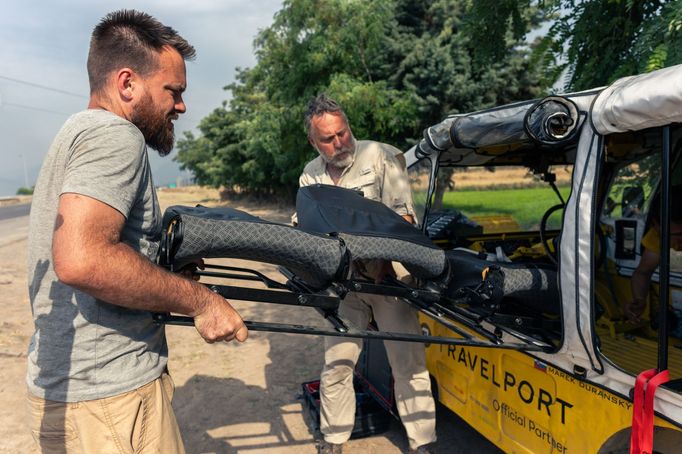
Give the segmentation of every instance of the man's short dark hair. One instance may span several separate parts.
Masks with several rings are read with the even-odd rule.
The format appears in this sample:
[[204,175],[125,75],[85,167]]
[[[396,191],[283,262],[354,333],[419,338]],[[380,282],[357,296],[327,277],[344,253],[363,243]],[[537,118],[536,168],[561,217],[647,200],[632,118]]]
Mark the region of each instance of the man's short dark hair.
[[195,56],[195,49],[171,27],[164,25],[152,16],[142,12],[124,9],[110,13],[103,18],[93,31],[91,39],[87,65],[91,93],[96,93],[102,90],[109,75],[114,71],[121,68],[129,67],[145,78],[153,73],[158,67],[158,55],[165,46],[169,46],[177,50],[184,60],[192,60]]
[[312,118],[327,113],[341,115],[347,122],[347,118],[343,109],[336,101],[328,97],[325,93],[322,93],[309,101],[304,116],[304,124],[306,133],[309,135],[311,126]]

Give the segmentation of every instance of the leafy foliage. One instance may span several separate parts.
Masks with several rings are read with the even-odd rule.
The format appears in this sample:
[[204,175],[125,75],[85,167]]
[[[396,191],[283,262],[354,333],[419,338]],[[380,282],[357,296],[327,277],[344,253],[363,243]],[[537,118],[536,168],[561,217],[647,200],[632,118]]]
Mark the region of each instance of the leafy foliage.
[[30,187],[21,187],[17,189],[16,194],[17,195],[32,195],[34,191],[34,186]]
[[570,37],[570,44],[567,51],[567,57],[569,61],[570,88],[579,90],[607,84],[618,78],[641,72],[640,62],[648,60],[639,51],[650,52],[636,45],[644,29],[659,12],[660,0],[638,1],[627,1],[599,0],[597,1],[570,1],[572,11],[565,20],[570,20],[571,27],[562,27],[557,37],[563,41]]
[[511,34],[516,34],[518,21],[527,23],[533,19],[525,19],[524,11],[540,10],[539,17],[550,20],[551,24],[546,34],[537,38],[534,49],[533,60],[543,69],[545,82],[552,80],[564,73],[566,78],[565,88],[571,90],[581,90],[605,85],[619,78],[682,63],[682,42],[679,38],[682,27],[682,2],[667,0],[502,0],[496,7],[489,4],[494,0],[474,1],[474,16],[476,20],[471,26],[472,33],[480,36],[484,33],[492,34],[489,45],[480,47],[479,57],[487,61],[494,61],[499,55],[496,42]]
[[183,169],[192,170],[198,183],[237,189],[264,196],[275,195],[289,197],[296,191],[298,177],[305,163],[317,155],[306,140],[302,118],[308,99],[325,91],[343,105],[355,136],[382,141],[404,148],[418,140],[421,130],[451,113],[464,112],[540,95],[550,83],[539,68],[532,64],[529,50],[520,40],[538,20],[533,10],[522,10],[516,32],[504,36],[501,55],[493,63],[477,58],[480,41],[468,33],[467,25],[472,19],[474,1],[469,0],[286,0],[270,26],[259,33],[255,40],[257,63],[253,68],[237,69],[236,82],[226,87],[233,97],[200,122],[198,137],[188,132],[179,143],[177,159]]

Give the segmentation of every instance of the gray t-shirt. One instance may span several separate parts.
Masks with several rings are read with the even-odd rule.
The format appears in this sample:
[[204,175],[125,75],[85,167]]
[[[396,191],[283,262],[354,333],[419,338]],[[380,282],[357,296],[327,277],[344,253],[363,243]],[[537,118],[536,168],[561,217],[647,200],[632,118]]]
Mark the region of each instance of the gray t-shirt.
[[154,324],[149,312],[124,308],[94,298],[60,282],[55,274],[52,261],[52,237],[60,194],[76,193],[96,199],[118,210],[126,219],[121,240],[152,260],[156,257],[162,227],[160,211],[152,180],[145,142],[141,132],[131,123],[105,110],[87,110],[74,115],[68,119],[54,140],[42,166],[32,200],[28,249],[28,283],[35,328],[29,347],[27,381],[30,393],[49,400],[69,402],[97,399],[130,391],[159,377],[165,369],[167,361],[167,345],[163,328]]

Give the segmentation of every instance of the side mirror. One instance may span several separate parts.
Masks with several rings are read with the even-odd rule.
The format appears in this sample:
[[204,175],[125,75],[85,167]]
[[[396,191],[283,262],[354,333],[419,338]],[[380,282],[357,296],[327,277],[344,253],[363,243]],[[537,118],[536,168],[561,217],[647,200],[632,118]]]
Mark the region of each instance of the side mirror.
[[637,228],[638,224],[636,220],[629,220],[615,220],[615,250],[614,257],[617,259],[632,260],[636,259],[637,253]]

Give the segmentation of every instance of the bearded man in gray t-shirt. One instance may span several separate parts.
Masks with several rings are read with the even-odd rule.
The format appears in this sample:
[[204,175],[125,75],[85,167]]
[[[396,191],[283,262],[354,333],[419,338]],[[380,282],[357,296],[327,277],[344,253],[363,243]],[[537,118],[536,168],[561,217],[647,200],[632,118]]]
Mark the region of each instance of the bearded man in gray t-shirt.
[[163,327],[153,324],[151,311],[184,313],[194,317],[196,329],[207,342],[247,338],[247,331],[239,315],[226,300],[195,281],[169,272],[154,263],[161,234],[161,217],[147,155],[147,145],[165,156],[173,149],[173,121],[187,109],[181,97],[186,87],[185,59],[194,58],[195,49],[173,30],[143,12],[121,10],[107,15],[93,31],[88,59],[88,71],[91,95],[88,109],[69,118],[56,137],[44,161],[34,193],[30,221],[29,248],[29,289],[35,327],[29,348],[27,381],[34,438],[43,452],[185,452],[170,404],[173,385],[166,373],[167,346]]

